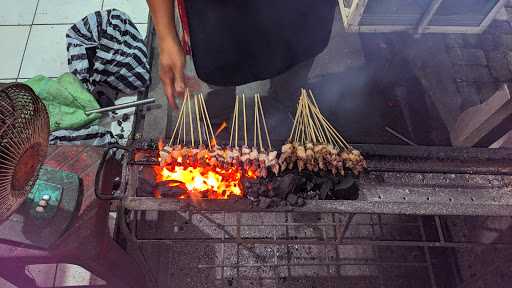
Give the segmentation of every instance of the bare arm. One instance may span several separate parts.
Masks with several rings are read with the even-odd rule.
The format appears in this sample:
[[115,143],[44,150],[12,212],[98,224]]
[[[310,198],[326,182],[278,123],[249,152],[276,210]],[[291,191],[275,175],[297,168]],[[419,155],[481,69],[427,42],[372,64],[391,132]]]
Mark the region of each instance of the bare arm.
[[177,33],[174,15],[174,0],[147,0],[152,18],[157,34],[159,46],[160,62],[160,76],[164,90],[168,98],[169,104],[176,109],[175,96],[184,92],[185,87],[184,76],[185,58],[181,44],[179,39]]

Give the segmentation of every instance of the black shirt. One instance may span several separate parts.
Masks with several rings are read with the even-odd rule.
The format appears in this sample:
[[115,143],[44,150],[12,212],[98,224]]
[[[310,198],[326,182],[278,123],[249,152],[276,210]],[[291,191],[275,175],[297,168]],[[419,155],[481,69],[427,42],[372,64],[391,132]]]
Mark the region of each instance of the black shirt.
[[331,31],[335,9],[337,9],[337,0],[185,0],[185,4],[189,23],[191,44],[194,63],[198,77],[207,83],[219,86],[233,86],[274,77],[284,72],[295,65],[315,56],[324,50],[328,42]]

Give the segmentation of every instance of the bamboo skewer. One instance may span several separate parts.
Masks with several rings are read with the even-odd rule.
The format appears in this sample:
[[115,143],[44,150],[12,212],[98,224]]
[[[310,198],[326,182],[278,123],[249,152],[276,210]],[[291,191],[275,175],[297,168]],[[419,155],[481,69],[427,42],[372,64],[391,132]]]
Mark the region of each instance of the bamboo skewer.
[[247,130],[246,112],[245,98],[245,94],[242,94],[243,106],[243,116],[244,134],[244,144],[246,147],[248,143]]
[[[179,124],[181,121],[182,116],[183,112],[183,105],[182,108],[180,110],[178,117],[177,123],[175,127],[171,138],[170,143],[172,146],[173,141],[179,126]],[[179,135],[178,138],[179,140]],[[181,133],[181,130],[180,131]]]
[[254,120],[253,124],[254,128],[253,147],[257,147],[257,121],[256,104],[254,110]]
[[187,145],[190,136],[190,146],[195,147],[197,141],[200,147],[206,140],[210,149],[212,146],[212,140],[215,136],[209,118],[203,96],[199,94],[195,96],[191,96],[190,92],[187,90],[184,97],[178,117],[178,119],[169,143],[170,146],[177,145]]
[[[262,116],[258,111],[258,130],[260,146],[260,151],[264,151],[262,138],[261,127]],[[259,95],[258,93],[255,97],[256,101],[259,102],[258,99],[259,99]],[[259,110],[258,108],[257,110]]]
[[186,112],[186,105],[188,98],[188,90],[187,93],[185,95],[183,105],[182,103],[184,110],[183,129],[183,145],[186,145]]
[[336,130],[325,118],[321,113],[315,99],[313,94],[311,90],[309,90],[309,95],[312,100],[312,101],[317,112],[320,117],[324,122],[324,123],[328,125],[333,132],[337,135],[347,149],[352,147],[348,144],[348,143]]
[[324,116],[320,111],[313,94],[311,90],[307,91],[302,89],[297,107],[297,111],[294,120],[291,133],[288,141],[291,142],[292,140],[296,143],[300,143],[304,144],[309,143],[317,143],[319,142],[333,145],[344,150],[352,149],[348,143]]
[[194,131],[192,114],[191,103],[190,96],[189,94],[188,103],[189,117],[190,125],[191,141],[192,147],[195,147],[194,135]]
[[206,114],[207,116],[207,111],[205,110],[201,104],[201,97],[203,96],[200,96],[199,99],[199,106],[201,111],[202,121],[204,125],[205,129],[205,133],[208,144],[208,146],[210,149],[212,148],[210,136],[207,124],[207,119]]
[[231,128],[230,137],[229,146],[232,146],[233,140],[234,129],[235,127],[235,122],[237,117],[238,111],[238,97],[236,97],[233,112]]
[[201,147],[203,143],[202,139],[201,126],[200,122],[198,106],[197,101],[197,97],[194,97],[194,104],[195,108],[196,120],[197,127],[199,140],[199,144]]
[[259,110],[260,112],[262,117],[262,121],[264,126],[266,136],[269,149],[269,151],[272,150],[272,147],[266,122],[262,106],[261,101],[260,95],[259,94],[257,95]]
[[297,128],[295,136],[295,141],[293,142],[297,143],[299,142],[302,129],[302,106],[300,101],[298,104],[297,121],[298,121]]
[[212,136],[212,138],[215,144],[216,144],[215,135],[213,131],[209,117],[204,99],[202,94],[199,94],[199,98],[205,112],[206,119],[207,121],[208,127]]
[[[300,112],[297,112],[294,118],[293,124],[290,136],[288,140],[289,143],[293,137],[295,130],[297,126],[297,121],[299,113]],[[297,107],[299,107],[298,104]]]
[[311,139],[313,143],[315,143],[317,142],[316,135],[312,120],[311,119],[310,110],[309,105],[305,104],[306,110],[306,116],[310,132],[311,136]]
[[[260,135],[259,116],[257,106],[257,98],[255,95],[254,100],[254,107],[255,121],[254,125],[255,129],[255,143],[254,147],[258,147],[259,145],[261,148],[261,140]],[[259,142],[258,140],[259,138]]]

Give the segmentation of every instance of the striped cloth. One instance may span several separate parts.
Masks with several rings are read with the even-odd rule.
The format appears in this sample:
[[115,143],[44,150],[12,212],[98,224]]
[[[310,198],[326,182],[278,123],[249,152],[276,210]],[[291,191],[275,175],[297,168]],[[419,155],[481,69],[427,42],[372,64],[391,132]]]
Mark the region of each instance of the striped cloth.
[[68,64],[70,72],[76,76],[90,91],[94,91],[96,87],[105,85],[112,89],[128,94],[132,94],[143,89],[150,84],[150,69],[148,63],[148,54],[142,37],[136,27],[125,13],[115,9],[103,11],[98,11],[90,14],[75,24],[66,33],[68,57]]

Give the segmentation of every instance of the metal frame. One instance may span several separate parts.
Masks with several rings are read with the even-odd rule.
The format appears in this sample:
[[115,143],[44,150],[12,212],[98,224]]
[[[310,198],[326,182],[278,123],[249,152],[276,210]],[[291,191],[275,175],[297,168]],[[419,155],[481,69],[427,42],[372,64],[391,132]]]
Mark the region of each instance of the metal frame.
[[361,25],[359,24],[367,5],[368,1],[379,1],[377,0],[353,0],[351,7],[345,7],[344,0],[338,0],[344,24],[347,31],[352,32],[387,32],[410,31],[414,32],[415,34],[430,33],[461,33],[476,34],[481,33],[485,30],[495,17],[499,10],[505,6],[507,0],[499,0],[496,5],[483,20],[480,26],[471,27],[465,26],[433,26],[427,25],[430,21],[439,7],[443,0],[433,0],[431,5],[425,12],[418,24],[414,26],[404,25]]
[[[386,287],[386,274],[380,270],[391,266],[424,271],[428,276],[430,287],[439,287],[434,271],[431,248],[447,248],[446,253],[453,253],[453,249],[465,249],[491,247],[512,249],[512,243],[496,243],[462,242],[452,240],[444,231],[442,223],[444,218],[436,216],[426,218],[433,219],[434,226],[429,229],[435,233],[435,240],[428,240],[425,225],[425,217],[414,217],[415,221],[408,220],[403,223],[385,222],[388,215],[374,214],[346,214],[318,212],[323,220],[318,223],[293,222],[293,215],[304,214],[285,212],[262,212],[272,217],[259,217],[274,220],[263,223],[245,223],[252,215],[244,217],[244,213],[217,212],[213,213],[192,209],[175,212],[183,216],[184,221],[171,223],[177,232],[169,238],[146,238],[139,235],[139,219],[143,219],[148,212],[132,211],[128,214],[132,220],[127,224],[122,220],[123,230],[137,246],[153,243],[157,244],[184,245],[189,248],[198,245],[207,245],[215,248],[216,255],[214,263],[200,263],[195,266],[186,264],[181,269],[211,270],[215,275],[220,287],[225,287],[226,281],[267,280],[271,283],[268,287],[279,287],[283,277],[297,276],[310,270],[317,274],[310,277],[322,277],[334,282],[336,278],[343,277],[340,271],[347,267],[375,267],[381,287]],[[423,251],[420,260],[413,261],[400,259],[390,260],[385,256],[379,255],[379,250],[410,249],[419,248]],[[463,282],[458,272],[453,254],[449,259],[451,272],[458,287],[470,287],[481,279],[482,275],[477,275]],[[420,236],[416,239],[399,240],[395,239],[386,240],[385,231],[396,229],[407,229],[408,233]],[[347,258],[338,251],[349,247],[359,247],[373,253],[371,257],[363,257]],[[302,260],[289,249],[312,249],[315,253],[309,254]],[[207,236],[196,237],[189,230],[199,229],[209,232]],[[259,271],[262,275],[254,277],[245,275],[241,271],[250,274]],[[488,268],[487,272],[491,271],[503,263],[499,262]],[[305,232],[306,236],[298,236],[297,230]],[[366,221],[358,219],[361,215]],[[231,257],[236,254],[236,261]]]
[[[359,179],[360,199],[353,201],[324,200],[310,201],[303,207],[291,207],[268,209],[255,208],[248,199],[190,201],[165,198],[159,199],[137,195],[138,180],[144,166],[157,164],[147,159],[137,162],[141,155],[131,154],[127,163],[127,190],[121,200],[121,214],[129,217],[120,219],[121,230],[137,246],[153,243],[163,243],[171,245],[209,245],[220,251],[220,262],[199,264],[192,268],[216,272],[219,287],[224,287],[227,281],[242,281],[256,280],[239,271],[265,270],[268,278],[257,276],[258,281],[270,281],[268,287],[279,287],[281,279],[294,271],[304,271],[311,268],[334,283],[344,267],[373,267],[379,271],[391,266],[406,267],[427,273],[430,287],[438,287],[431,252],[431,248],[461,249],[492,247],[512,249],[512,243],[495,242],[491,243],[452,239],[446,234],[443,224],[445,217],[482,215],[491,216],[508,216],[512,215],[512,150],[508,149],[493,149],[403,146],[358,145],[368,158],[369,171]],[[419,262],[401,261],[389,261],[378,257],[370,259],[345,259],[343,255],[336,254],[339,248],[348,246],[368,247],[375,253],[380,249],[408,249],[421,248],[424,257]],[[178,231],[170,237],[147,237],[138,233],[145,215],[158,212],[180,214],[186,221],[170,223]],[[310,247],[319,253],[313,262],[298,262],[290,260],[288,247]],[[415,239],[387,239],[374,231],[385,231],[390,227],[408,229],[420,237]],[[293,222],[291,215],[309,215],[318,214],[333,221],[315,223]],[[257,262],[226,262],[224,253],[232,254],[237,253],[253,255]],[[384,223],[383,218],[399,216],[415,217],[416,223]],[[308,235],[300,237],[289,233],[296,230],[315,229],[322,232],[315,236]],[[247,218],[256,218],[273,215],[273,221],[264,223],[247,223]],[[358,238],[351,235],[362,226],[371,227],[371,233]],[[271,254],[260,255],[254,248],[262,245],[268,248]],[[385,272],[377,272],[382,288],[386,280]],[[431,226],[427,233],[423,223],[427,219],[433,219]],[[369,217],[370,223],[362,223],[353,220],[359,217]],[[137,149],[137,153],[155,154],[154,150]],[[475,278],[458,284],[460,288],[479,279]],[[191,230],[206,231],[204,235],[196,236]],[[194,221],[194,215],[199,215],[204,221]],[[461,279],[455,268],[453,274],[456,279]],[[281,252],[281,247],[287,247],[286,256]],[[252,229],[258,233],[248,233]]]
[[[478,282],[482,276],[504,263],[498,261],[477,275],[464,282],[458,271],[453,249],[465,249],[489,247],[512,248],[512,243],[485,243],[452,239],[445,231],[445,220],[452,215],[512,216],[511,176],[512,172],[512,149],[489,149],[363,145],[356,147],[363,151],[368,160],[370,170],[360,179],[361,197],[355,201],[310,201],[303,207],[292,207],[276,209],[258,209],[245,199],[233,200],[206,200],[198,202],[142,197],[136,193],[141,165],[153,165],[154,161],[128,161],[125,170],[127,174],[127,190],[122,195],[118,213],[118,236],[125,238],[133,249],[152,285],[156,288],[156,280],[143,254],[143,245],[153,243],[167,244],[171,247],[182,244],[191,249],[201,249],[202,245],[212,245],[220,255],[215,263],[201,263],[190,269],[207,270],[216,275],[216,282],[209,287],[243,286],[237,282],[255,279],[243,274],[244,270],[258,269],[272,273],[266,276],[257,276],[263,287],[281,287],[283,278],[298,269],[324,269],[323,277],[334,287],[343,267],[375,266],[380,287],[385,287],[386,268],[391,266],[421,269],[427,274],[430,287],[439,287],[434,272],[432,248],[446,248],[451,260],[450,272],[454,275],[458,287],[466,287]],[[170,237],[148,237],[139,233],[145,218],[157,219],[161,213],[171,213],[184,219],[180,223],[168,222],[176,232]],[[385,261],[378,255],[379,247],[387,249],[420,249],[424,258],[416,262]],[[293,247],[312,247],[325,256],[316,262],[294,262],[289,250]],[[338,250],[352,246],[369,248],[378,256],[373,259],[346,259]],[[417,239],[385,239],[381,233],[390,227],[400,227],[408,233],[417,232]],[[294,215],[320,215],[325,221],[310,224],[306,221],[291,221]],[[416,220],[394,223],[386,223],[387,217],[398,217],[400,213]],[[272,221],[251,223],[243,222],[247,217],[259,221],[266,215],[274,215]],[[303,231],[316,231],[320,234],[297,237],[294,228]],[[187,228],[200,228],[207,232],[199,238]],[[252,264],[238,261],[243,255],[258,260]],[[360,0],[353,10],[361,12],[367,0]],[[354,232],[362,228],[369,233],[360,237],[354,237]],[[267,255],[259,255],[257,247],[269,247]],[[225,262],[234,251],[237,262]],[[361,218],[368,220],[362,223],[357,219]],[[152,31],[151,21],[147,31]],[[202,222],[193,217],[201,217]]]
[[[293,207],[275,208],[271,211],[353,213],[368,213],[422,215],[469,215],[492,216],[512,216],[512,153],[512,149],[458,148],[442,147],[368,145],[355,145],[363,152],[368,162],[368,170],[359,178],[359,200],[311,200],[303,207]],[[155,150],[132,149],[129,159],[146,159],[142,161],[128,161],[124,170],[129,174],[122,179],[131,182],[121,187],[128,187],[122,198],[122,205],[129,210],[179,211],[191,208],[206,211],[244,211],[249,212],[270,210],[253,207],[249,199],[213,200],[206,200],[198,202],[168,198],[158,199],[151,197],[142,197],[136,194],[141,165],[158,165],[157,160],[149,161],[142,155],[155,155]]]

